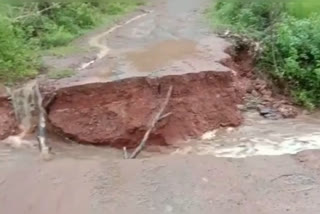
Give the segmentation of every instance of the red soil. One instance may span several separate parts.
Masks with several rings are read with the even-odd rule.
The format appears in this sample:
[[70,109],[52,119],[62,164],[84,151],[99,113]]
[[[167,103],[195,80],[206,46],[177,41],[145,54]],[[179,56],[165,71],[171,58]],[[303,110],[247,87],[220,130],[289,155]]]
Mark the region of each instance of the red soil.
[[11,135],[17,134],[18,127],[17,124],[13,110],[11,105],[10,102],[7,97],[0,97],[0,140],[2,140],[6,138]]
[[167,145],[191,137],[198,137],[207,131],[224,126],[236,126],[240,125],[242,118],[237,106],[241,102],[243,94],[235,88],[235,82],[231,72],[225,72],[205,71],[205,72],[166,76],[152,79],[144,77],[125,79],[120,81],[105,83],[99,83],[65,88],[58,90],[55,99],[48,108],[49,122],[57,132],[78,142],[99,145],[107,145],[119,148],[125,147],[132,148],[138,144],[148,127],[149,123],[163,101],[169,87],[173,85],[173,92],[166,111],[173,114],[158,123],[155,130],[151,135],[148,143],[154,145]]

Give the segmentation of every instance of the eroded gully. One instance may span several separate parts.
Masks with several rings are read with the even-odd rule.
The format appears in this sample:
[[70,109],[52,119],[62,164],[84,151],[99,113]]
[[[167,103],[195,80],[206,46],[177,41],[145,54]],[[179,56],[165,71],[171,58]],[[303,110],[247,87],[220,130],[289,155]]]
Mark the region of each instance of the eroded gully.
[[[60,138],[52,137],[50,141],[55,153],[53,160],[47,163],[39,159],[32,139],[25,139],[25,144],[17,149],[1,145],[0,156],[0,213],[80,213],[213,213],[298,213],[319,213],[320,207],[318,199],[320,195],[319,152],[303,150],[320,149],[320,134],[318,130],[320,119],[317,115],[302,115],[295,119],[279,120],[275,121],[263,119],[255,112],[245,112],[244,124],[238,128],[213,130],[205,133],[200,140],[194,139],[170,148],[157,147],[155,151],[148,150],[141,156],[153,158],[133,160],[122,160],[122,152],[116,149],[62,143]],[[103,32],[89,41],[102,52],[86,60],[82,58],[63,59],[63,66],[73,66],[79,70],[75,76],[57,81],[47,83],[58,89],[81,84],[110,81],[130,77],[166,75],[166,74],[215,70],[223,72],[231,70],[218,63],[228,56],[224,51],[230,44],[226,41],[215,36],[202,18],[202,13],[210,2],[206,0],[160,0],[155,2],[149,12],[135,20],[110,32]],[[216,157],[228,157],[233,159]]]

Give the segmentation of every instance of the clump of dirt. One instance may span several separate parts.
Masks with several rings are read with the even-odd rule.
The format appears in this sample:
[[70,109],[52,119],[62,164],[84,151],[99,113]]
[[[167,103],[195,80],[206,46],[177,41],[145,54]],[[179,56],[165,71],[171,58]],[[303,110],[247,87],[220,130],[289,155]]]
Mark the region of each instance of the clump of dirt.
[[165,98],[168,88],[173,85],[173,91],[166,110],[172,114],[158,123],[155,130],[149,138],[148,145],[168,145],[190,137],[197,137],[210,130],[227,126],[237,126],[241,124],[242,118],[237,106],[242,100],[242,95],[237,88],[231,71],[227,72],[204,71],[204,72],[175,75],[153,78],[142,77],[126,79],[114,82],[92,84],[59,89],[53,102],[48,107],[48,121],[55,131],[80,143],[112,146],[118,148],[126,147],[131,148],[136,147],[145,133],[152,118]]
[[266,76],[259,75],[255,70],[255,58],[253,55],[253,53],[248,46],[245,45],[241,46],[236,47],[231,47],[225,51],[232,57],[220,62],[224,65],[236,71],[238,76],[238,88],[246,92],[246,103],[248,108],[253,108],[259,111],[261,115],[267,118],[273,119],[288,118],[295,118],[298,114],[298,110],[289,99],[287,96],[281,95],[278,90],[276,90],[271,80],[270,82]]
[[18,133],[18,125],[16,120],[15,117],[13,109],[9,100],[8,97],[4,96],[0,96],[0,140],[2,140],[10,136],[10,135],[14,135]]

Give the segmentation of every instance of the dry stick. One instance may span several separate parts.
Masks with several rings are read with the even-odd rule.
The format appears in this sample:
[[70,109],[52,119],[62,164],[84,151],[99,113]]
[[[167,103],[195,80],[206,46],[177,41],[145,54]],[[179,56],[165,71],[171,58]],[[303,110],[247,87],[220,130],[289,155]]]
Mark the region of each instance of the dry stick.
[[171,114],[172,116],[172,112],[170,112],[166,114],[161,116],[158,121],[160,121],[170,116]]
[[[173,87],[171,85],[168,91],[164,102],[159,110],[159,111],[155,116],[152,121],[149,128],[145,134],[142,140],[139,145],[130,156],[130,159],[135,159],[140,153],[144,148],[150,135],[153,130],[155,126],[158,121],[164,118],[162,115],[165,109],[168,104],[169,100],[171,96]],[[167,114],[163,116],[168,116],[171,114]]]

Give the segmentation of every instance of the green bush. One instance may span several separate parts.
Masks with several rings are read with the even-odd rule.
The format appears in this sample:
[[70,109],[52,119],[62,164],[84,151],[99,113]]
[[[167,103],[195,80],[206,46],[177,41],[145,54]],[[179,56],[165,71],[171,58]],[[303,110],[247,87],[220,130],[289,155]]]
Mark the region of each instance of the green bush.
[[11,23],[6,17],[0,16],[0,80],[5,81],[11,82],[17,79],[25,77],[31,77],[35,75],[39,64],[37,58],[36,47],[30,44],[23,38],[23,34],[11,24]]
[[309,17],[314,14],[320,12],[320,1],[318,0],[290,0],[288,3],[288,10],[290,14],[296,17],[301,18],[305,18]]
[[80,29],[88,29],[97,24],[100,15],[101,16],[102,15],[100,10],[92,5],[88,3],[71,3],[63,5],[62,4],[61,8],[54,9],[50,15],[49,16],[58,26],[62,26],[69,31],[73,33],[78,33]]
[[227,1],[219,0],[212,9],[211,13],[211,20],[214,22],[220,22],[217,24],[221,25],[226,26],[234,31],[238,33],[244,33],[256,38],[262,36],[264,30],[270,26],[275,18],[277,18],[282,14],[278,12],[283,8],[283,3],[277,3],[276,5],[270,0],[263,1],[259,0],[229,0]]
[[44,1],[31,1],[27,4],[20,1],[8,1],[0,0],[0,81],[7,81],[11,82],[36,75],[39,68],[39,51],[67,45],[71,41],[88,30],[93,28],[104,21],[110,21],[113,17],[132,9],[137,5],[141,3],[141,0],[105,0],[77,1],[61,1],[57,3]]
[[[305,10],[299,15],[294,12],[294,8],[299,8],[300,2],[296,1],[292,1],[286,4],[279,1],[243,1],[239,0],[227,1],[220,0],[216,6],[216,17],[222,22],[232,26],[233,30],[250,36],[261,41],[264,49],[262,55],[258,60],[259,66],[265,71],[269,72],[274,79],[285,83],[298,103],[311,108],[320,106],[320,15],[316,12],[320,7],[314,6],[312,11]],[[312,3],[312,0],[307,0],[304,5],[308,5],[306,2]]]
[[41,37],[41,46],[44,47],[48,48],[62,46],[67,44],[75,38],[75,35],[73,34],[69,31],[65,30],[66,29],[62,26],[56,29],[52,29],[45,34]]
[[[260,62],[272,65],[276,64],[278,67],[274,69],[274,73],[277,77],[287,81],[293,90],[293,94],[299,103],[309,106],[315,105],[320,106],[320,16],[316,15],[309,18],[299,19],[290,16],[283,19],[276,25],[274,34],[276,35],[267,37],[265,44],[266,49]],[[274,53],[276,57],[276,63],[272,59]]]
[[[99,21],[99,17],[103,16],[102,11],[88,3],[60,3],[58,7],[52,9],[47,12],[40,15],[36,15],[24,18],[14,22],[15,26],[21,28],[25,33],[27,38],[37,41],[41,48],[48,48],[60,46],[65,45],[71,41],[71,40],[80,35],[86,30],[90,29],[96,25]],[[38,9],[39,11],[43,10],[44,5],[38,4]]]

